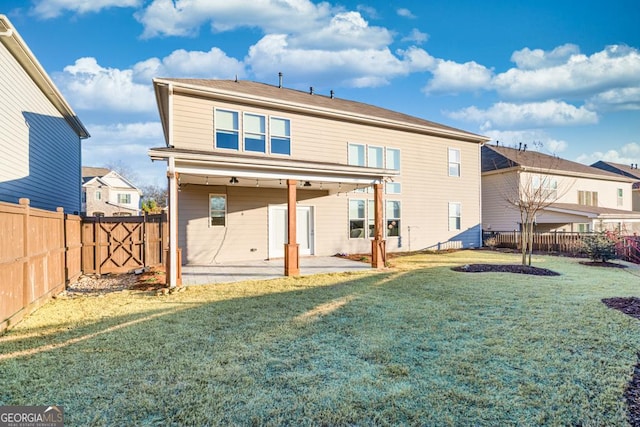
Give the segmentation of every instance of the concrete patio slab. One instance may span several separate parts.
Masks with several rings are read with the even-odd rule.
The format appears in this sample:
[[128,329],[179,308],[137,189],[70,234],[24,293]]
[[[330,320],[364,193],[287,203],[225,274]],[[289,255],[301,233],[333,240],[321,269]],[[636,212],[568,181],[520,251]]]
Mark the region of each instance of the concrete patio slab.
[[[227,264],[205,265],[188,265],[182,266],[182,282],[183,286],[206,284],[227,283],[248,280],[263,280],[284,277],[284,263],[283,259],[237,262]],[[327,273],[371,270],[370,264],[337,257],[312,257],[300,257],[300,276],[306,276],[316,274]]]

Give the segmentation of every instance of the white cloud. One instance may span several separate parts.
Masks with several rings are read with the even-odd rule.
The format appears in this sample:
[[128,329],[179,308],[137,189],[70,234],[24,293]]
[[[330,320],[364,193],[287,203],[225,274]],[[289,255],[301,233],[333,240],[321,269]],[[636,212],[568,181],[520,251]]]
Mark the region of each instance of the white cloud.
[[473,61],[461,64],[451,61],[437,60],[434,67],[430,70],[434,76],[422,90],[426,93],[455,93],[465,91],[474,91],[484,89],[491,84],[491,80],[493,71]]
[[524,70],[532,70],[562,65],[566,63],[571,56],[576,55],[580,53],[579,46],[572,44],[566,44],[557,47],[550,51],[545,51],[541,49],[533,49],[525,48],[512,54],[511,60],[516,63],[518,68]]
[[429,37],[428,33],[424,33],[415,28],[413,28],[410,34],[402,38],[402,41],[408,41],[413,42],[417,44],[421,44],[427,41]]
[[362,17],[359,12],[347,12],[343,13],[339,13],[332,17],[326,26],[315,31],[306,31],[289,38],[291,47],[299,47],[307,49],[319,48],[329,50],[335,49],[350,48],[364,49],[384,47],[391,43],[392,37],[389,31],[381,27],[369,27],[368,23]]
[[617,149],[613,149],[602,152],[598,151],[590,153],[583,153],[577,157],[576,161],[589,165],[601,160],[610,162],[623,164],[640,163],[640,144],[631,142]]
[[56,75],[56,83],[60,86],[61,90],[74,108],[89,110],[104,110],[134,112],[152,112],[156,107],[151,82],[141,84],[133,82],[133,71],[100,67],[95,58],[89,57],[77,59],[74,65],[65,66],[63,73]]
[[134,8],[138,7],[142,4],[142,0],[38,0],[32,8],[30,13],[40,18],[47,19],[54,18],[61,15],[65,10],[81,14],[93,12],[98,12],[104,9],[114,7],[129,7]]
[[548,135],[545,131],[537,129],[531,130],[522,130],[512,131],[490,130],[484,134],[493,140],[488,144],[495,145],[496,141],[499,141],[500,145],[510,147],[517,147],[520,143],[527,144],[527,149],[542,152],[548,154],[556,154],[564,151],[569,147],[566,141],[555,139]]
[[484,131],[496,128],[512,128],[525,127],[529,128],[555,126],[580,125],[597,123],[598,117],[596,113],[588,110],[583,106],[579,108],[563,102],[553,101],[547,101],[536,103],[518,104],[499,102],[484,111],[474,106],[453,112],[445,113],[450,117],[461,120],[479,123]]
[[396,76],[404,75],[417,70],[423,70],[429,57],[427,53],[417,48],[399,52],[400,57],[394,55],[388,48],[374,49],[346,49],[334,51],[330,50],[292,48],[287,35],[266,35],[257,43],[251,47],[245,61],[258,79],[269,80],[279,72],[284,71],[286,81],[297,83],[310,82],[317,86],[340,85],[356,87],[369,87],[387,84],[389,79]]
[[331,15],[331,7],[325,2],[315,4],[308,0],[239,0],[227,1],[193,0],[154,0],[134,16],[145,26],[143,37],[155,37],[161,35],[183,36],[196,34],[203,24],[209,23],[214,31],[227,31],[241,27],[253,27],[262,29],[266,32],[301,33],[305,31],[314,31],[324,27]]
[[640,110],[640,87],[635,87],[631,88],[624,88],[612,89],[598,94],[588,99],[587,103],[587,107],[594,110]]
[[412,19],[415,19],[416,17],[409,9],[405,8],[400,8],[396,11],[399,16]]
[[200,78],[209,78],[213,79],[217,78],[226,79],[232,78],[237,75],[240,78],[244,77],[246,73],[242,62],[228,56],[221,50],[215,47],[207,52],[199,51],[188,51],[181,49],[174,51],[169,55],[161,59],[155,58],[151,58],[135,64],[133,68],[136,81],[143,81],[150,82],[153,77],[177,77]]
[[621,45],[607,46],[604,50],[588,56],[577,53],[572,45],[564,45],[549,53],[532,54],[534,51],[522,50],[514,54],[517,64],[526,68],[513,68],[504,73],[499,74],[494,78],[493,86],[501,95],[516,99],[576,98],[583,99],[610,90],[631,87],[640,87],[640,53],[637,49]]

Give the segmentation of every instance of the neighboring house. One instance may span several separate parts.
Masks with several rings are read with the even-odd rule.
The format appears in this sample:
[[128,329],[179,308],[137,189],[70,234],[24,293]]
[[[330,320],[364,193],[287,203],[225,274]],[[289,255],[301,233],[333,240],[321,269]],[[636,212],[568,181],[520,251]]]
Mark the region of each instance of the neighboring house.
[[598,161],[590,166],[628,177],[634,180],[632,194],[632,210],[640,212],[640,170],[637,163],[626,165],[612,162]]
[[[405,251],[429,248],[477,247],[481,245],[480,210],[480,149],[485,137],[370,105],[291,89],[248,81],[180,79],[153,79],[167,147],[150,149],[150,158],[168,163],[170,233],[181,249],[183,263],[208,265],[226,261],[285,257],[285,274],[294,274],[298,255],[332,255],[338,253],[372,253],[373,264],[380,267],[385,251]],[[177,265],[175,246],[171,249],[172,265]],[[292,231],[296,236],[287,242]]]
[[63,207],[66,213],[79,213],[81,208],[81,140],[90,136],[88,132],[6,16],[0,14],[0,92],[3,96],[0,111],[0,201],[15,203],[21,198],[29,198],[31,206],[49,210]]
[[629,234],[640,231],[640,213],[632,211],[632,179],[593,167],[526,149],[526,145],[517,149],[501,146],[485,145],[482,149],[482,224],[484,230],[495,231],[511,231],[520,229],[520,214],[518,208],[507,202],[535,191],[546,196],[548,205],[536,217],[535,231],[561,231],[580,232],[610,230],[618,230]]
[[82,213],[86,216],[135,216],[140,215],[140,199],[142,192],[130,182],[116,172],[106,168],[82,167]]

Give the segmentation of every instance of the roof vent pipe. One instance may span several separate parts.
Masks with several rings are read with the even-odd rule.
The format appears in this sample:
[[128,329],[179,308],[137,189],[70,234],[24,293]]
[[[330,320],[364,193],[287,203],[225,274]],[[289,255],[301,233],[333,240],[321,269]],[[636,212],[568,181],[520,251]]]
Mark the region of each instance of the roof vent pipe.
[[520,142],[519,145],[518,151],[521,151],[522,149],[522,142]]
[[281,88],[282,88],[283,82],[283,73],[281,72],[278,73],[279,81],[278,87]]
[[334,99],[334,90],[330,90],[330,98],[333,99]]
[[526,151],[527,147],[527,146],[526,142],[523,147],[523,151]]
[[314,90],[312,86],[311,85],[309,92],[312,96],[314,94]]

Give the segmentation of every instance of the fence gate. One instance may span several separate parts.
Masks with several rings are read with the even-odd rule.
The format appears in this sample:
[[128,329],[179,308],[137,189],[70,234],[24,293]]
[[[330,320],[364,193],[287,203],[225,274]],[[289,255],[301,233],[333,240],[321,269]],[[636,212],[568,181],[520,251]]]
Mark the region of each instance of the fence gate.
[[145,266],[152,266],[161,264],[163,255],[163,244],[166,240],[167,229],[165,215],[146,215],[133,217],[88,217],[83,219],[82,230],[82,269],[84,273],[102,274],[111,273],[121,273]]

